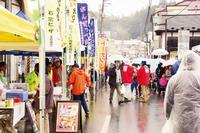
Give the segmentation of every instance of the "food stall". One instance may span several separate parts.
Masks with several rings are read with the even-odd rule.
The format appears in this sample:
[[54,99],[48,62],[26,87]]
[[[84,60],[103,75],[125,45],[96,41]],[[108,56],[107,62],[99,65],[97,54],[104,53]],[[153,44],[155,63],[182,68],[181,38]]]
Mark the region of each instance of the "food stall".
[[[16,16],[5,9],[4,7],[0,6],[0,50],[7,50],[5,51],[14,50],[19,50],[30,51],[37,50],[39,46],[36,42],[36,38],[35,29],[34,25],[29,22],[26,21],[17,16]],[[14,127],[25,115],[25,100],[19,96],[23,96],[23,97],[29,93],[24,93],[24,91],[20,92],[15,92],[16,95],[12,98],[11,95],[13,96],[13,93],[11,89],[9,93],[9,96],[7,91],[5,91],[7,88],[6,89],[1,87],[0,90],[4,89],[5,93],[6,93],[6,97],[5,99],[0,101],[0,111],[1,117],[0,115],[0,120],[3,121],[2,117],[3,118],[6,118],[5,122],[9,117],[11,123],[10,124],[13,128],[14,130]],[[2,124],[0,130],[2,131]],[[12,129],[12,127],[9,128]],[[5,127],[3,130],[5,129],[6,131]]]

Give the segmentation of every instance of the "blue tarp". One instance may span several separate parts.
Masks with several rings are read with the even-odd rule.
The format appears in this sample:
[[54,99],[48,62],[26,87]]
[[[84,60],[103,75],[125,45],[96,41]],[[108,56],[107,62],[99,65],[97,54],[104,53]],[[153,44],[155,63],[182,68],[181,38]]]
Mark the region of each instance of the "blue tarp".
[[16,15],[25,20],[31,22],[31,20],[21,11],[19,11]]

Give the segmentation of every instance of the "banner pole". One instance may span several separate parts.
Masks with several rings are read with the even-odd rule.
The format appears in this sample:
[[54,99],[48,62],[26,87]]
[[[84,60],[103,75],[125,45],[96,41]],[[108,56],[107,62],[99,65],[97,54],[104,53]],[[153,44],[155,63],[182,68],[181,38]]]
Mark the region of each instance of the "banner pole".
[[44,128],[45,130],[45,117],[44,119],[45,115],[45,110],[44,112],[45,106],[45,10],[46,0],[40,0],[40,12],[41,18],[40,22],[41,34],[41,43],[39,49],[39,62],[40,60],[39,68],[40,72],[39,70],[40,84],[40,98],[39,96],[40,100],[40,126],[39,130],[40,128],[40,133],[44,133],[45,132]]

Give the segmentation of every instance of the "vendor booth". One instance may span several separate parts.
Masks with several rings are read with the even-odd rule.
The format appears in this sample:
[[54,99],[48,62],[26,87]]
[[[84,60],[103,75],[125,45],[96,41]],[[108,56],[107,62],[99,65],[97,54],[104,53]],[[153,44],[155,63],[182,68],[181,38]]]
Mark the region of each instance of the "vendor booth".
[[[4,7],[0,6],[0,55],[5,55],[26,56],[39,56],[39,45],[37,41],[38,36],[34,25],[31,23],[17,16],[16,16],[5,9]],[[15,98],[13,101],[13,98],[17,95],[23,96],[28,94],[23,92],[25,91],[21,89],[21,92],[17,91],[12,87],[11,86],[9,91],[9,95],[6,95],[7,100],[8,98],[8,103],[14,103],[12,104],[6,104],[6,101],[3,101],[0,105],[0,112],[3,110],[4,114],[8,114],[12,120],[10,125],[14,127],[25,115],[25,109],[27,105],[27,102],[25,103],[26,100],[21,100],[21,102],[15,103]],[[63,49],[58,47],[54,48],[45,48],[46,54],[46,56],[62,56]],[[54,98],[58,99],[59,100],[61,96],[62,91],[62,87],[58,87],[60,88],[54,89]],[[34,112],[30,109],[31,104],[29,104],[29,112]],[[33,115],[31,113],[32,120],[34,125]],[[0,120],[2,119],[0,115]],[[11,91],[14,90],[14,92]]]
[[0,6],[0,46],[0,50],[18,50],[29,51],[38,50],[38,46],[39,47],[36,41],[37,34],[36,34],[34,25],[31,23],[27,21],[20,18],[21,17],[16,16],[5,9],[4,7]]
[[[29,22],[24,20],[17,16],[16,16],[5,9],[4,7],[0,6],[0,50],[10,51],[11,50],[35,51],[38,50],[39,46],[36,41],[36,35],[37,37],[35,30],[34,25]],[[0,111],[1,113],[0,120],[3,121],[4,116],[10,115],[9,119],[11,119],[10,127],[11,126],[15,126],[25,115],[25,102],[22,97],[27,97],[24,95],[29,95],[24,90],[16,91],[12,88],[11,87],[9,91],[4,88],[5,97],[3,98],[6,98],[5,101],[0,101]],[[11,91],[13,90],[16,92],[15,93]],[[3,88],[0,88],[2,90]]]

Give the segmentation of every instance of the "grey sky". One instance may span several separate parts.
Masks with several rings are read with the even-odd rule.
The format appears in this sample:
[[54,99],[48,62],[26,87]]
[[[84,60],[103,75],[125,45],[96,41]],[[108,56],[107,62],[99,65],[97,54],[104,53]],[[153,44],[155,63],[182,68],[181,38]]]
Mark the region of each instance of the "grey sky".
[[[107,6],[105,9],[106,14],[111,15],[120,16],[129,15],[135,13],[135,12],[144,8],[148,6],[149,0],[111,0],[111,5]],[[89,7],[91,10],[98,11],[98,7],[101,5],[102,1],[103,0],[87,0],[89,4]],[[153,5],[157,5],[158,4],[160,0],[152,0]],[[179,2],[183,0],[181,0],[174,0],[174,1]],[[166,0],[169,2],[173,0]]]

